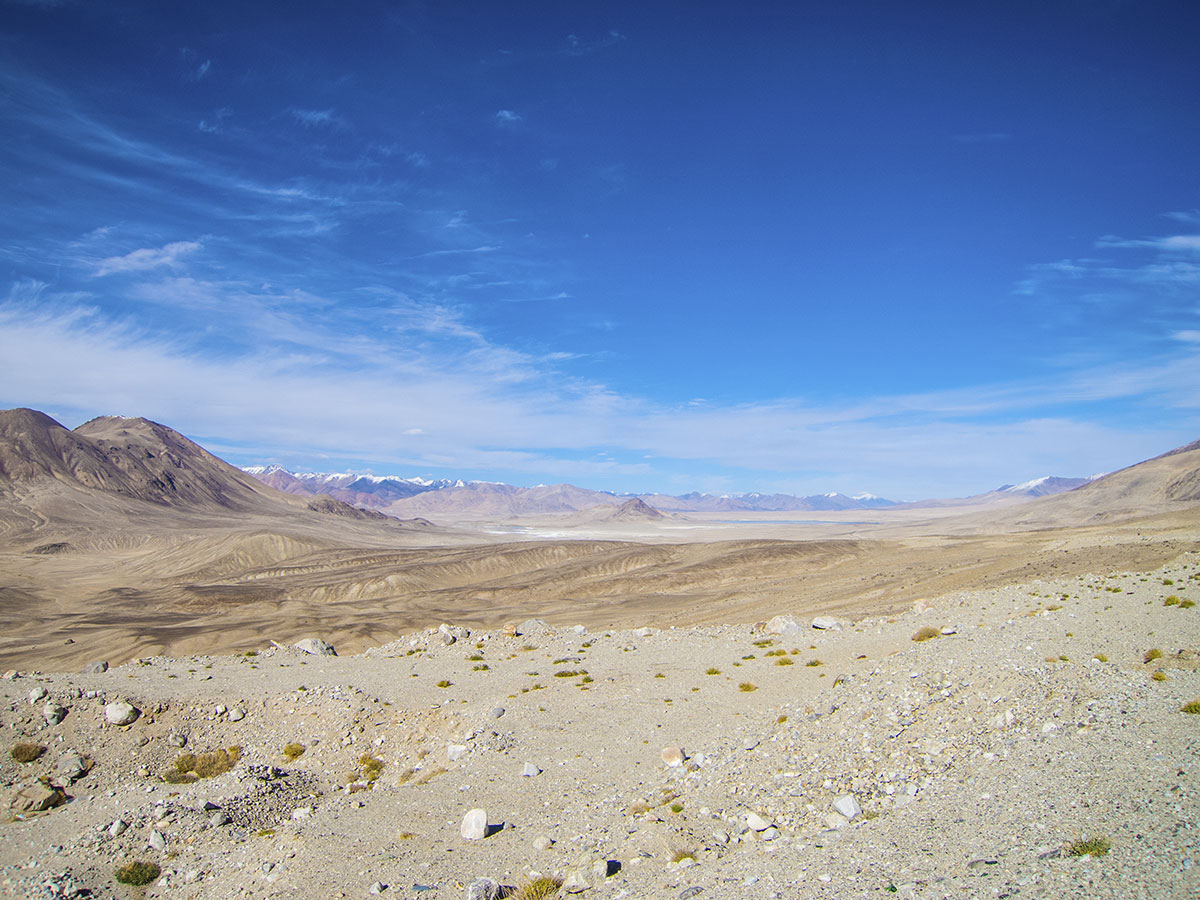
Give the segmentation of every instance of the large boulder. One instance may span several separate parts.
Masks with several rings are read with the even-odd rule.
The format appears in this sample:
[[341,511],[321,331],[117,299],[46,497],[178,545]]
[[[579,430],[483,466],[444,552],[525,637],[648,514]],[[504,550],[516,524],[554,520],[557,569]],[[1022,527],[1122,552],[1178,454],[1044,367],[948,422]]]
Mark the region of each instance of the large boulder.
[[293,646],[304,653],[327,656],[337,656],[337,653],[333,645],[319,638],[306,638],[296,642]]

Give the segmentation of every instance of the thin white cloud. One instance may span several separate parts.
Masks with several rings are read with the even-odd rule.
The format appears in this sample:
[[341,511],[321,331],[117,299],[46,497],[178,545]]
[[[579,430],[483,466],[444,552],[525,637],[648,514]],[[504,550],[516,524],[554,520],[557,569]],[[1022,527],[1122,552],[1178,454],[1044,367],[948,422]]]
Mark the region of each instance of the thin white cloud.
[[[336,460],[349,458],[455,470],[499,470],[536,477],[665,477],[682,460],[693,468],[757,471],[755,488],[785,477],[804,492],[868,490],[900,499],[973,492],[1028,474],[1073,474],[1114,468],[1185,442],[1180,432],[1101,424],[1062,412],[1074,405],[1115,399],[1170,410],[1181,432],[1200,423],[1200,345],[1162,361],[1073,370],[1045,380],[977,386],[919,395],[879,396],[854,404],[810,403],[798,398],[735,405],[682,403],[672,408],[564,376],[552,358],[536,359],[489,343],[452,312],[391,294],[392,315],[364,314],[363,333],[346,335],[339,310],[314,297],[266,296],[235,286],[173,281],[146,289],[163,303],[178,301],[231,317],[231,330],[246,330],[249,346],[217,357],[190,343],[187,334],[158,334],[49,293],[46,286],[23,282],[0,307],[0,402],[89,415],[120,410],[157,418],[193,434],[218,435],[264,448]],[[607,462],[579,462],[580,453],[612,453]],[[429,342],[440,333],[452,343]]]
[[568,34],[565,40],[565,45],[559,52],[566,55],[575,56],[583,56],[610,48],[627,40],[627,36],[616,30],[610,30],[607,34],[590,40],[582,38],[575,34]]
[[180,241],[167,244],[160,248],[143,248],[132,251],[122,256],[114,256],[103,259],[98,263],[95,274],[99,276],[121,273],[144,271],[164,266],[175,267],[181,263],[182,258],[200,249],[203,244],[193,241]]
[[522,120],[522,116],[511,110],[507,109],[502,109],[496,112],[496,120],[503,125],[510,125],[518,123]]
[[332,109],[319,110],[296,108],[288,109],[289,114],[300,124],[307,128],[322,127],[341,127],[342,121]]

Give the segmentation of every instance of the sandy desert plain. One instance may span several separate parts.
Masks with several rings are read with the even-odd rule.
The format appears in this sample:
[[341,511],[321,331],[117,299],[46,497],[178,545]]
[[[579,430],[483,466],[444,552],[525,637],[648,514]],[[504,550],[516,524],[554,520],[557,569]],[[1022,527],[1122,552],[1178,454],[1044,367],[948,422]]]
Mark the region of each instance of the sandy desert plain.
[[1200,714],[1200,567],[1200,444],[1135,465],[1068,493],[1000,507],[879,510],[799,515],[795,513],[606,518],[581,514],[509,521],[405,521],[271,490],[168,429],[140,419],[100,418],[71,431],[33,410],[0,411],[0,672],[0,771],[7,813],[0,827],[0,895],[16,897],[526,898],[578,894],[585,898],[1179,898],[1200,896]]

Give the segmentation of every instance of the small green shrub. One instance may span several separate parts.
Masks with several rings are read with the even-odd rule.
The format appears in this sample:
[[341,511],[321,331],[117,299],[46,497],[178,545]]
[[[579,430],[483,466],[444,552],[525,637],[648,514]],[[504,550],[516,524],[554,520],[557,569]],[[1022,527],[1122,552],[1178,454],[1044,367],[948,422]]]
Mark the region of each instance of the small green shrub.
[[809,661],[805,665],[808,667],[819,667],[823,665],[823,662],[819,659],[814,659]]
[[749,682],[743,682],[739,684],[739,690],[743,692],[751,692],[757,690],[757,688],[753,683]]
[[711,667],[706,670],[705,674],[708,675],[713,676],[721,674],[721,671],[715,667]]
[[1169,679],[1166,673],[1160,669],[1155,671],[1151,677],[1153,681],[1159,682],[1163,682]]
[[678,814],[682,812],[684,808],[682,803],[675,802],[668,807],[672,813]]
[[678,849],[673,852],[670,859],[671,863],[679,863],[688,860],[695,861],[695,855],[693,851],[685,849]]
[[554,677],[561,678],[573,678],[587,673],[582,670],[559,670],[554,673]]
[[581,680],[580,684],[589,684],[593,682],[593,678],[589,675],[585,675]]
[[478,662],[483,660],[484,658],[481,654],[476,653],[467,657],[468,661]]
[[1158,648],[1153,648],[1145,652],[1143,657],[1143,661],[1146,665],[1155,660],[1162,658],[1163,654],[1162,650]]
[[1200,699],[1185,702],[1180,708],[1181,712],[1192,714],[1200,714]]
[[141,861],[134,861],[118,867],[115,871],[115,878],[119,883],[137,886],[144,886],[157,880],[161,873],[160,867],[153,862]]
[[1108,663],[1108,658],[1105,654],[1101,653],[1097,653],[1092,658],[1102,663]]
[[29,763],[35,761],[41,757],[48,749],[46,746],[34,743],[21,742],[14,745],[11,750],[11,755],[13,759],[20,763]]
[[436,686],[440,688],[447,688],[451,686],[452,682],[448,680],[444,679],[437,682]]
[[794,665],[794,661],[790,657],[786,657],[778,658],[775,662],[775,666],[790,666]]
[[473,671],[489,671],[490,667],[485,663],[481,663],[473,666]]
[[290,742],[284,746],[282,753],[289,761],[294,761],[306,752],[306,746],[302,744],[294,742]]
[[1173,594],[1166,597],[1163,602],[1163,606],[1172,606],[1179,605],[1181,601],[1180,600],[1179,596]]
[[1069,856],[1076,857],[1088,856],[1097,857],[1107,854],[1111,848],[1111,841],[1106,837],[1082,838],[1068,843],[1065,850]]
[[1190,599],[1182,599],[1179,605],[1181,609],[1189,609],[1195,606],[1195,602]]
[[940,629],[930,626],[924,626],[917,631],[912,637],[913,642],[923,642],[940,636]]

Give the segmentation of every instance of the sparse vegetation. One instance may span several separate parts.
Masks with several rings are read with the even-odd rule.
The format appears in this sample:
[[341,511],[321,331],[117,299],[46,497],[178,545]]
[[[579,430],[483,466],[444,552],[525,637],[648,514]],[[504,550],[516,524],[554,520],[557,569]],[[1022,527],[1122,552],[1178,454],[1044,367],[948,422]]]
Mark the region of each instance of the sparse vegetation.
[[365,754],[358,759],[362,779],[368,782],[373,782],[378,779],[385,765],[383,761],[369,754]]
[[231,770],[241,758],[241,746],[234,746],[227,749],[220,749],[195,754],[188,752],[181,754],[170,768],[162,774],[162,780],[172,784],[183,784],[192,783],[200,779],[214,777]]
[[1196,699],[1185,703],[1179,708],[1181,712],[1189,714],[1200,714],[1200,699]]
[[290,742],[283,747],[283,755],[290,761],[294,761],[304,754],[307,748],[302,744],[294,742]]
[[1143,657],[1143,661],[1146,665],[1156,660],[1162,658],[1163,654],[1162,650],[1158,648],[1153,648],[1145,652]]
[[940,636],[940,629],[930,626],[922,626],[912,637],[913,642],[923,642]]
[[813,659],[805,663],[806,667],[818,667],[823,665],[822,660],[818,659]]
[[1166,597],[1163,602],[1163,605],[1168,607],[1171,606],[1179,605],[1181,601],[1179,596],[1173,594]]
[[682,803],[674,802],[668,807],[672,813],[678,814],[682,812],[684,808]]
[[481,654],[476,653],[467,657],[468,661],[478,662],[483,660],[484,658]]
[[721,671],[715,667],[711,667],[706,670],[705,674],[711,676],[720,675]]
[[473,666],[473,671],[489,671],[490,667],[485,663],[481,663]]
[[571,678],[586,674],[586,670],[559,670],[554,673],[554,677],[559,678]]
[[1076,857],[1088,856],[1097,857],[1107,854],[1111,848],[1111,841],[1106,837],[1098,836],[1090,838],[1082,838],[1069,842],[1066,847],[1066,852],[1069,856]]
[[695,861],[695,855],[693,851],[686,849],[677,849],[671,853],[670,861],[677,864],[686,860],[690,860]]
[[1168,676],[1166,674],[1163,670],[1160,669],[1155,671],[1151,677],[1154,681],[1158,682],[1162,682],[1168,680]]
[[589,675],[585,675],[581,680],[580,684],[589,684],[593,682],[593,678]]
[[20,742],[12,747],[10,752],[13,759],[20,763],[29,763],[37,760],[47,751],[48,747],[36,743]]
[[1102,663],[1107,663],[1108,659],[1107,655],[1103,653],[1094,654],[1093,659]]
[[749,682],[743,682],[739,684],[739,690],[743,692],[751,692],[757,690],[757,688],[753,683]]
[[776,660],[775,663],[776,666],[790,666],[794,665],[794,661],[789,657],[785,656]]
[[547,900],[557,895],[563,884],[562,879],[546,876],[539,876],[532,879],[526,879],[518,886],[515,892],[508,895],[511,900]]
[[160,867],[156,863],[140,860],[125,864],[117,868],[114,877],[119,883],[137,886],[143,886],[151,883],[158,879],[161,873]]
[[440,688],[447,688],[451,686],[452,682],[446,679],[444,679],[437,682],[436,686]]
[[1181,609],[1189,609],[1195,606],[1195,602],[1190,599],[1182,599],[1179,605]]

